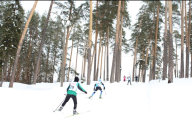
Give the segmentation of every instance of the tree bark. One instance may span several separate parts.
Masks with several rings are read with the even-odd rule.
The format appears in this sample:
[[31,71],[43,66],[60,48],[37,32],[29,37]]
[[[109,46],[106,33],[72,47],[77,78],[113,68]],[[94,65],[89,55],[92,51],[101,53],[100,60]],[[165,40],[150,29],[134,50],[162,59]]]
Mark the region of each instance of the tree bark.
[[47,17],[44,28],[43,29],[42,34],[42,38],[39,49],[38,54],[38,58],[36,64],[36,66],[34,74],[34,79],[33,84],[37,84],[36,83],[38,76],[40,68],[41,57],[42,55],[42,51],[45,39],[45,33],[47,29],[48,23],[50,17],[53,4],[53,0],[52,0],[50,4],[50,5]]
[[178,46],[177,45],[177,40],[175,36],[176,51],[176,63],[175,74],[175,78],[179,77],[178,76],[178,56],[177,52],[178,48],[177,50]]
[[20,76],[21,70],[21,60],[20,58],[18,62],[20,62],[20,63],[17,64],[17,73],[16,71],[15,81],[18,82],[20,81]]
[[155,80],[155,76],[156,66],[156,61],[157,47],[157,43],[158,35],[159,21],[159,13],[160,5],[158,5],[157,12],[156,26],[155,39],[154,51],[153,60],[152,73],[152,79]]
[[118,6],[117,15],[117,19],[116,30],[115,45],[114,49],[113,58],[111,72],[110,82],[113,83],[114,83],[115,68],[116,64],[116,59],[118,46],[119,40],[119,32],[120,28],[119,30],[120,22],[120,15],[121,5],[121,1],[118,1]]
[[49,61],[50,49],[50,47],[48,47],[47,53],[46,66],[45,78],[45,82],[49,81],[47,79],[48,75],[49,63],[48,65]]
[[103,38],[100,32],[100,38],[99,49],[98,54],[99,52],[98,57],[97,61],[98,59],[97,63],[97,67],[96,76],[96,80],[98,80],[99,69],[100,57],[101,50],[102,38]]
[[100,78],[99,76],[100,80],[102,75],[102,71],[103,59],[103,45],[102,47],[101,57],[100,70]]
[[[190,40],[191,42],[191,16],[189,16],[189,20],[188,25],[189,31],[188,36],[189,34],[189,43],[191,43]],[[191,0],[189,0],[189,15],[191,15]],[[192,76],[192,51],[191,53],[191,78]],[[189,50],[191,50],[190,46],[189,45]],[[190,45],[191,45],[192,44],[190,44]]]
[[[63,66],[62,78],[62,82],[63,81],[62,83],[61,81],[61,86],[62,88],[63,84],[64,81],[65,83],[65,75],[66,61],[67,55],[68,41],[72,27],[68,26],[67,27],[67,34],[65,42],[65,49],[64,53]],[[69,10],[69,16],[68,20],[70,21],[71,20],[72,6],[73,8],[72,4],[73,6],[72,2]]]
[[11,79],[9,85],[10,89],[11,87],[12,89],[14,80],[15,76],[15,73],[18,62],[20,56],[20,52],[22,47],[23,42],[27,29],[32,17],[37,4],[38,0],[36,0],[31,11],[28,19],[25,25],[25,28],[24,29],[21,37],[19,43],[17,50],[15,62],[13,67]]
[[189,76],[189,45],[190,45],[189,41],[188,37],[189,39],[188,35],[189,37],[188,33],[188,29],[187,20],[187,13],[186,4],[186,0],[185,3],[185,30],[186,36],[185,34],[186,38],[186,61],[185,74],[185,78],[188,78]]
[[143,82],[145,82],[146,78],[146,71],[148,62],[148,58],[149,50],[151,43],[151,37],[152,33],[150,31],[150,35],[148,36],[150,36],[148,42],[148,46],[146,52],[145,63],[143,77]]
[[93,78],[95,82],[96,80],[96,68],[97,54],[97,45],[98,31],[98,19],[97,21],[98,15],[98,0],[97,0],[96,7],[96,27],[95,40],[95,45],[94,49],[95,53],[94,58],[94,72],[93,76],[95,76]]
[[92,66],[91,61],[92,63],[91,59],[91,55],[92,41],[92,0],[90,0],[90,19],[89,23],[90,21],[89,30],[89,34],[88,43],[89,41],[88,46],[88,62],[87,77],[87,85],[91,85],[90,84],[91,79],[90,81],[91,78],[91,69],[92,71],[91,67],[92,69],[91,64]]
[[165,80],[167,77],[167,1],[165,1],[165,24],[164,39],[164,47],[163,62],[163,73],[162,80]]
[[168,83],[173,83],[173,70],[174,66],[173,59],[173,46],[172,31],[172,1],[168,1],[169,3],[169,61],[168,76]]
[[73,52],[73,39],[72,41],[72,45],[70,58],[69,68],[68,71],[67,82],[69,82],[69,76],[71,65],[72,56]]
[[[137,35],[136,42],[134,50],[134,56],[133,65],[132,78],[133,83],[134,81],[134,80],[136,72],[136,68],[135,67],[137,59],[137,49],[138,43],[138,39],[139,35],[138,37]],[[142,20],[140,20],[139,29],[140,29],[142,24]]]
[[[75,68],[75,72],[77,72],[77,64],[78,56],[79,48],[78,50],[79,44],[79,40],[78,43],[76,55],[76,63]],[[76,74],[75,73],[75,75],[76,75]]]
[[116,66],[116,76],[115,74],[116,78],[115,76],[117,82],[120,82],[121,78],[121,50],[122,46],[121,48],[122,44],[122,35],[123,21],[124,6],[125,1],[123,1],[122,4],[122,11],[121,9],[122,12],[120,17],[121,19],[120,18],[120,23],[119,28],[120,26],[119,31],[120,29],[119,33],[119,37],[118,48],[116,59],[116,63],[117,61]]
[[107,77],[106,78],[108,82],[109,80],[109,27],[108,25],[107,32]]
[[32,33],[28,33],[30,34],[30,38],[29,43],[27,56],[26,61],[25,75],[25,79],[24,79],[26,84],[27,82],[29,85],[30,81],[29,79],[30,77],[30,63],[32,48],[32,42],[31,44],[32,40]]
[[[60,77],[61,85],[59,86],[63,87],[64,77],[65,79],[65,74],[64,67],[65,69],[64,65],[65,53],[65,40],[66,36],[65,38],[66,34],[66,27],[64,26],[64,30],[63,43],[63,47],[62,60],[61,64],[60,73],[59,71],[60,75],[59,73]],[[65,25],[67,24],[63,24]]]
[[184,23],[183,25],[184,19],[184,15],[183,17],[184,11],[183,13],[184,9],[184,1],[182,1],[181,14],[181,61],[180,65],[181,63],[180,74],[180,78],[183,78],[184,76],[184,31],[183,29],[184,25],[183,27]]

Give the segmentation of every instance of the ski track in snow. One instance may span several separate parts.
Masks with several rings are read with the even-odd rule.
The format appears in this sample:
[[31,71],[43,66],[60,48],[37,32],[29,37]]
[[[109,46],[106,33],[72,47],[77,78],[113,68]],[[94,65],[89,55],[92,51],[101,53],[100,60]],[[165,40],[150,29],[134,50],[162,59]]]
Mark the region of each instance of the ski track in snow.
[[30,86],[17,83],[14,83],[14,89],[7,88],[9,83],[5,82],[0,90],[0,125],[3,126],[62,126],[66,125],[75,126],[79,125],[86,126],[100,126],[111,125],[115,126],[119,125],[124,126],[192,126],[192,103],[191,99],[192,93],[192,87],[191,83],[192,79],[175,79],[173,84],[167,84],[166,81],[152,81],[149,83],[131,83],[134,85],[126,85],[127,82],[116,83],[110,84],[109,82],[105,82],[106,89],[103,93],[102,99],[99,99],[99,91],[90,99],[87,98],[92,94],[93,90],[94,82],[90,85],[81,84],[84,89],[89,93],[87,95],[79,91],[77,97],[78,106],[77,107],[77,111],[81,114],[73,116],[72,117],[73,105],[72,99],[68,102],[61,112],[57,111],[53,112],[58,105],[64,100],[66,91],[68,84],[66,84],[61,88],[59,83],[47,84],[49,83],[40,83],[36,85],[30,85]]

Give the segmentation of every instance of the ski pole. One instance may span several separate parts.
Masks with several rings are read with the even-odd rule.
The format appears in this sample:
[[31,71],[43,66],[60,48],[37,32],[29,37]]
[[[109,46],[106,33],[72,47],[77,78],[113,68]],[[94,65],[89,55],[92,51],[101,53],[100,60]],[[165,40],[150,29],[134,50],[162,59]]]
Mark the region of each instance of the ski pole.
[[[61,105],[64,101],[65,99],[58,105],[60,106],[56,106],[58,107],[52,112],[58,111],[57,110]],[[65,93],[64,95],[66,95]]]

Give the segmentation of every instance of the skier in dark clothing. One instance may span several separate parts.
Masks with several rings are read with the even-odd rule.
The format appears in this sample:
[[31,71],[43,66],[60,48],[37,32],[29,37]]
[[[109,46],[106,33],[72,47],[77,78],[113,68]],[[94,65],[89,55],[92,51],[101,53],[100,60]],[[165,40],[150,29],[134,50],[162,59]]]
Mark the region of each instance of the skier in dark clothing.
[[138,76],[135,76],[135,81],[138,82],[140,81],[137,79],[139,79]]
[[87,93],[81,86],[79,82],[79,78],[77,77],[75,77],[74,82],[70,83],[67,89],[67,95],[64,101],[59,109],[59,111],[61,111],[65,105],[69,100],[71,97],[74,103],[73,114],[78,114],[76,110],[77,106],[77,96],[76,98],[77,92],[76,94],[77,90],[78,89],[87,94]]
[[130,83],[131,86],[131,77],[129,75],[127,78],[128,80],[127,85]]
[[102,96],[102,91],[103,93],[101,86],[102,84],[104,91],[105,89],[105,87],[100,78],[99,80],[94,86],[94,91],[90,97],[89,96],[89,100],[92,96],[93,98],[93,95],[97,92],[95,91],[100,90],[100,97],[99,97],[101,100]]

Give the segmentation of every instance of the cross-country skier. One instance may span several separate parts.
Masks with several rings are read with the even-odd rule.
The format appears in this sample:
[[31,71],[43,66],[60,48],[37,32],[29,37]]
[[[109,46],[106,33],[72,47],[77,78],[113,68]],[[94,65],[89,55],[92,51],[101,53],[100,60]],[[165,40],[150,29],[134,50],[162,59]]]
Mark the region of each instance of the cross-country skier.
[[77,92],[76,94],[77,90],[78,89],[85,93],[86,95],[87,93],[81,86],[79,82],[79,78],[77,77],[75,77],[74,80],[74,82],[70,83],[67,89],[67,95],[64,101],[59,109],[59,111],[61,111],[65,105],[69,100],[71,97],[73,99],[74,105],[73,112],[74,116],[76,114],[78,114],[76,110],[77,106],[77,96],[76,98]]
[[101,86],[102,84],[104,91],[105,89],[105,87],[100,78],[99,80],[94,86],[94,91],[90,97],[89,96],[89,100],[92,96],[93,98],[93,95],[97,92],[95,91],[100,90],[100,97],[99,97],[101,100],[102,96],[102,90]]
[[127,80],[128,80],[127,85],[130,83],[131,86],[131,77],[129,76],[128,75]]
[[124,75],[123,80],[125,83],[126,79],[126,76]]

